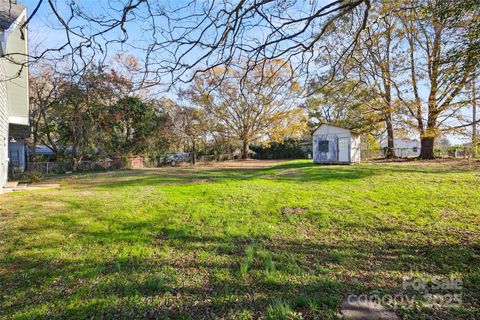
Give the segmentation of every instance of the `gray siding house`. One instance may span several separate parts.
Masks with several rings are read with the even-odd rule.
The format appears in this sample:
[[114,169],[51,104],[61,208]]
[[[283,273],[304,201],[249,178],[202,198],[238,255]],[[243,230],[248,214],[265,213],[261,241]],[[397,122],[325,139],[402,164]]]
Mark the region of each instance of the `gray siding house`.
[[[395,138],[394,143],[395,155],[399,157],[418,157],[420,154],[421,145],[420,141],[416,139],[400,138]],[[381,146],[384,149],[388,147],[387,142],[388,141],[382,141]]]
[[9,127],[11,124],[28,126],[29,120],[28,68],[26,64],[28,51],[27,40],[27,30],[21,30],[21,27],[26,20],[27,16],[26,7],[11,0],[0,0],[0,112],[0,193],[7,180],[9,160],[8,155],[8,146],[10,138]]

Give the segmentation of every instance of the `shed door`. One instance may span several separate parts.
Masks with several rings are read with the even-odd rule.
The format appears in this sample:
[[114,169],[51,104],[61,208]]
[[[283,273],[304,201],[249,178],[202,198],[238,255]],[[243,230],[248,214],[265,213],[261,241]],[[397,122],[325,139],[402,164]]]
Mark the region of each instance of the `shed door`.
[[334,162],[338,161],[337,157],[338,155],[337,148],[338,142],[335,136],[325,135],[320,135],[314,138],[314,161],[316,162],[323,163]]
[[350,158],[349,149],[350,149],[349,142],[349,138],[339,138],[338,141],[338,161],[341,162],[350,162]]

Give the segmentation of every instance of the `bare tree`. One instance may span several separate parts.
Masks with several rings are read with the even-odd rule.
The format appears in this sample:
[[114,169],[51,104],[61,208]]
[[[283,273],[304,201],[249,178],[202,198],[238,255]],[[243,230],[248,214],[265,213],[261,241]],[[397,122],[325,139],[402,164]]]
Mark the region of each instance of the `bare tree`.
[[172,109],[172,117],[175,129],[185,137],[187,138],[191,145],[192,150],[191,161],[194,166],[197,161],[197,155],[198,143],[201,138],[206,135],[211,127],[208,117],[204,109],[177,105]]
[[376,105],[372,103],[372,107],[382,116],[387,134],[387,141],[386,158],[392,158],[395,156],[394,133],[394,119],[396,108],[394,104],[394,90],[397,79],[395,70],[399,70],[398,55],[396,57],[394,48],[397,48],[399,44],[398,35],[398,26],[397,17],[389,11],[399,10],[397,5],[390,2],[385,3],[379,3],[374,13],[375,24],[367,28],[355,56],[356,58],[356,64],[355,69],[358,69],[361,79],[368,84],[378,98]]
[[54,76],[54,72],[52,68],[47,66],[43,66],[35,69],[30,75],[29,81],[30,105],[30,128],[31,138],[30,145],[32,148],[32,161],[36,162],[36,147],[39,143],[45,145],[55,153],[60,152],[57,144],[58,138],[55,126],[55,122],[52,118],[52,110],[59,101],[61,88],[63,84],[62,80]]
[[384,119],[383,108],[378,106],[378,96],[374,88],[364,84],[359,84],[359,80],[352,77],[351,79],[336,81],[332,81],[329,85],[324,85],[306,100],[305,107],[309,114],[310,124],[311,129],[316,129],[319,124],[326,123],[331,124],[363,133],[375,133],[380,135],[384,130]]
[[[447,16],[438,15],[435,10],[444,3],[440,0],[425,4],[421,9],[413,8],[407,11],[403,17],[403,21],[408,50],[410,75],[409,85],[414,96],[407,98],[398,90],[398,96],[412,117],[416,120],[416,127],[420,134],[421,142],[421,158],[426,159],[434,158],[434,145],[435,139],[441,133],[462,127],[453,125],[451,121],[462,122],[464,117],[461,110],[469,104],[465,97],[465,86],[471,78],[471,73],[475,65],[475,60],[472,52],[459,56],[452,56],[447,53],[455,46],[458,35],[465,31],[466,25],[452,20]],[[427,86],[428,96],[423,100],[420,93],[420,85]],[[427,81],[421,82],[421,77],[425,77]]]
[[259,66],[246,76],[242,75],[244,70],[224,67],[217,67],[204,76],[196,78],[195,83],[187,91],[187,96],[189,100],[205,110],[215,118],[218,123],[242,144],[242,156],[245,160],[248,156],[248,145],[258,139],[269,137],[274,140],[287,134],[301,130],[302,123],[298,116],[301,110],[296,108],[295,99],[298,94],[298,84],[290,79],[291,70],[287,67],[278,70],[279,65],[283,66],[285,62],[278,60],[268,62],[268,66]]
[[[356,31],[353,37],[348,39],[344,54],[348,53],[356,46],[360,32],[366,26],[371,0],[338,0],[327,3],[317,0],[291,1],[269,0],[241,0],[234,2],[226,0],[194,1],[182,2],[170,1],[160,5],[157,1],[142,0],[102,1],[94,6],[79,1],[61,0],[39,0],[21,29],[28,29],[30,24],[42,15],[47,16],[51,27],[64,33],[65,40],[54,47],[44,48],[29,56],[31,63],[43,59],[69,59],[76,74],[84,72],[92,62],[102,63],[114,52],[132,51],[141,58],[142,68],[138,70],[138,81],[144,87],[168,83],[189,82],[199,73],[203,73],[218,66],[234,66],[241,61],[248,61],[245,73],[272,59],[280,59],[294,66],[292,75],[308,78],[310,62],[323,51],[322,40],[331,28],[343,24]],[[359,20],[350,19],[355,15],[363,17]]]

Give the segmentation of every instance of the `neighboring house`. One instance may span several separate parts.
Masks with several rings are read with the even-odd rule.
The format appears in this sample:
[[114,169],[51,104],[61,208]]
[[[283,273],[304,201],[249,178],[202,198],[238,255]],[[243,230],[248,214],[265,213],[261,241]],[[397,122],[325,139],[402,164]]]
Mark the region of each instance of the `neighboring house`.
[[26,65],[28,52],[27,41],[27,29],[21,30],[21,27],[27,19],[26,7],[11,0],[0,0],[0,107],[0,192],[7,180],[9,159],[8,145],[10,140],[15,142],[15,138],[11,134],[11,125],[29,126],[28,66]]
[[[421,146],[420,141],[416,140],[417,139],[400,138],[396,138],[394,139],[394,143],[395,155],[398,157],[418,157],[420,154],[420,150]],[[385,141],[380,144],[383,149],[387,148],[387,142]]]
[[10,123],[9,130],[8,154],[9,160],[9,178],[11,174],[15,175],[15,174],[20,172],[24,172],[26,165],[27,155],[27,151],[26,140],[30,133],[28,126],[11,124]]
[[43,161],[52,161],[55,157],[55,153],[48,147],[44,145],[37,145],[34,151],[32,147],[28,147],[27,150],[27,156],[28,162],[32,162],[33,154],[34,154],[34,152],[36,157],[40,157]]
[[312,145],[313,149],[313,159],[314,163],[325,164],[345,163],[347,164],[360,162],[361,154],[360,146],[361,142],[360,135],[355,133],[350,130],[330,125],[323,124],[313,132],[313,141]]
[[22,141],[17,141],[12,139],[9,141],[8,148],[9,162],[10,170],[14,169],[16,173],[17,172],[23,172],[25,169],[25,162],[26,158],[25,156],[26,152],[25,147],[25,143]]

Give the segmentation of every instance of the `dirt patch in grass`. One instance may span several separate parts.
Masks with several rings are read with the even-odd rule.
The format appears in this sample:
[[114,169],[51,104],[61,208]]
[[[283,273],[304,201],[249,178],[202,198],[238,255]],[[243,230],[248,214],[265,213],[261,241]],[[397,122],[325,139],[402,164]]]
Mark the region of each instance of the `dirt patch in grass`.
[[294,170],[284,170],[279,172],[274,176],[281,177],[294,177],[302,175],[300,174],[302,173]]
[[76,193],[80,196],[90,196],[94,194],[94,192],[92,191],[88,191],[88,190],[86,191],[79,191]]
[[[14,212],[8,211],[4,211],[0,212],[0,223],[6,222],[6,221],[10,219],[14,219],[16,215]],[[0,230],[2,230],[2,226],[0,224]]]
[[250,159],[246,160],[227,161],[223,162],[216,162],[208,164],[201,164],[197,166],[201,168],[203,167],[212,168],[210,167],[217,168],[238,168],[251,169],[264,168],[272,166],[286,161],[284,160],[259,160]]
[[204,179],[193,179],[189,182],[194,183],[206,183],[214,181],[211,179],[202,178]]
[[261,176],[262,178],[267,179],[287,179],[291,178],[293,179],[302,175],[302,172],[300,172],[296,170],[292,170],[288,169],[290,170],[281,170],[277,172],[269,174],[265,174]]
[[438,167],[438,166],[450,168],[457,168],[472,167],[472,166],[480,168],[480,159],[465,159],[445,158],[441,158],[429,160],[421,160],[414,158],[397,158],[393,159],[374,159],[367,161],[368,163],[381,164],[391,164],[407,166],[433,166]]
[[296,215],[302,213],[308,209],[304,207],[282,207],[281,209],[281,213],[284,215]]

